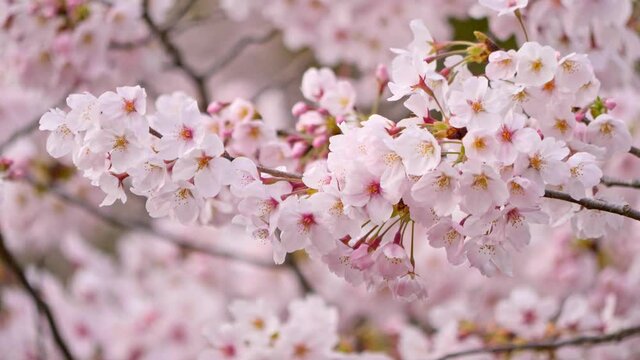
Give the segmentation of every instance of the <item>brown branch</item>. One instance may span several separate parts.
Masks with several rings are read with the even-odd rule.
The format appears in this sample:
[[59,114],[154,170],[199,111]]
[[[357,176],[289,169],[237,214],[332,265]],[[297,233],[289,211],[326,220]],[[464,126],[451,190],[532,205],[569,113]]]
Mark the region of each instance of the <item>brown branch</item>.
[[36,305],[38,311],[44,314],[50,329],[55,344],[65,359],[70,360],[75,359],[61,334],[60,329],[52,312],[49,306],[40,295],[36,289],[30,284],[18,261],[6,246],[2,235],[0,232],[0,257],[7,266],[14,274],[20,284],[31,298]]
[[608,187],[622,187],[640,189],[640,180],[625,181],[607,177],[603,177],[601,181],[602,184]]
[[629,149],[629,153],[635,156],[640,158],[640,149],[636,147],[632,146],[630,150]]
[[564,347],[587,345],[594,345],[611,342],[618,342],[630,337],[635,336],[640,334],[640,326],[629,327],[612,333],[599,336],[582,336],[558,341],[538,342],[490,347],[472,349],[448,354],[435,359],[438,360],[444,360],[478,354],[487,353],[499,354],[520,351],[546,351],[555,350],[559,348]]
[[170,37],[170,28],[163,29],[154,22],[149,13],[149,0],[143,0],[143,9],[142,18],[151,32],[159,41],[170,58],[173,66],[177,67],[183,70],[186,75],[194,82],[198,95],[198,103],[206,107],[209,100],[209,94],[206,85],[206,81],[205,77],[198,75],[196,71],[189,65],[185,61],[181,52],[173,42]]
[[[246,262],[257,266],[270,268],[277,266],[270,262],[263,261],[241,257],[236,254],[231,253],[193,242],[187,241],[180,237],[154,228],[144,222],[132,220],[124,220],[114,216],[99,211],[96,207],[81,200],[57,188],[53,187],[47,189],[50,194],[86,212],[96,218],[113,227],[133,231],[142,231],[157,236],[160,240],[169,242],[183,250],[203,253],[215,257],[236,260]],[[42,189],[42,186],[35,181],[29,178],[24,178],[25,182],[31,185],[37,189]]]
[[[22,127],[17,130],[8,137],[5,141],[0,144],[0,156],[6,149],[6,148],[22,137],[28,135],[32,132],[38,129],[39,123],[41,116],[38,116],[31,120]],[[53,106],[55,107],[61,107],[65,105],[67,96],[66,95]]]
[[[302,176],[297,174],[287,172],[269,168],[258,165],[257,164],[257,168],[259,172],[271,175],[275,177],[281,178],[286,180],[295,181],[300,181],[302,178]],[[162,138],[164,136],[160,132],[150,127],[148,132],[153,136],[158,138]],[[230,155],[225,151],[222,156],[222,157],[232,161],[236,159]]]
[[205,72],[205,76],[209,77],[214,75],[232,62],[236,58],[247,48],[252,45],[261,44],[268,42],[278,34],[278,32],[275,28],[269,32],[265,34],[257,36],[250,36],[242,38],[237,42],[215,63]]
[[[296,174],[287,172],[269,168],[263,166],[257,165],[257,170],[262,173],[271,175],[272,176],[280,178],[291,181],[301,181],[303,176]],[[226,152],[221,156],[233,162],[235,158],[231,156]]]
[[552,199],[562,200],[580,205],[587,209],[594,210],[598,210],[611,213],[616,214],[636,220],[640,220],[640,211],[634,209],[628,204],[621,205],[619,204],[613,204],[602,200],[585,198],[577,200],[573,198],[568,194],[559,191],[551,190],[545,190],[545,194],[544,197]]

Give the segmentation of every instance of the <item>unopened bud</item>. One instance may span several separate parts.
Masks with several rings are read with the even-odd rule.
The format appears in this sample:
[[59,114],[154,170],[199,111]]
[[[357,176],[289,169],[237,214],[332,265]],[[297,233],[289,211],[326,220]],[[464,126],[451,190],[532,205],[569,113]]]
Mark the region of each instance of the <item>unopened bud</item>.
[[382,86],[384,86],[388,83],[390,79],[387,67],[383,64],[378,64],[378,65],[375,72],[376,79],[378,83]]
[[324,145],[328,142],[328,136],[326,135],[320,135],[313,139],[312,145],[314,148],[318,148]]
[[308,148],[309,148],[307,144],[303,142],[297,142],[293,144],[292,149],[292,157],[295,158],[300,158],[307,152]]
[[207,113],[214,115],[219,113],[229,104],[219,101],[214,101],[209,104],[207,108]]
[[310,107],[305,103],[301,101],[300,101],[293,105],[291,112],[294,117],[299,117],[303,114],[310,110]]
[[585,113],[581,111],[575,113],[575,120],[579,122],[583,121],[585,117]]
[[607,98],[604,103],[606,107],[608,110],[612,110],[616,108],[617,104],[616,101],[611,98]]

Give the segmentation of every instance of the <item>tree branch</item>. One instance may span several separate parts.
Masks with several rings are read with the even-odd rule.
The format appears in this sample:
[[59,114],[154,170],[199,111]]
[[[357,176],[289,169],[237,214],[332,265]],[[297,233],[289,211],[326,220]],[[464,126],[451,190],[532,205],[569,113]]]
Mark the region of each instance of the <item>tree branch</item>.
[[605,201],[597,199],[589,199],[585,198],[577,200],[573,198],[568,194],[559,191],[551,190],[545,190],[545,193],[544,197],[552,199],[562,200],[580,205],[587,209],[598,210],[611,213],[616,214],[636,220],[640,220],[640,211],[633,209],[630,205],[626,204],[622,205],[609,203]]
[[[31,120],[22,127],[17,130],[8,137],[5,141],[0,144],[0,156],[6,149],[6,148],[22,137],[28,135],[39,127],[40,115]],[[67,97],[66,95],[53,106],[58,107],[64,106]]]
[[185,61],[182,54],[175,44],[172,41],[170,37],[170,28],[161,29],[152,19],[149,12],[149,0],[143,0],[143,9],[142,18],[151,32],[159,41],[170,58],[173,65],[183,70],[188,77],[192,79],[196,88],[198,95],[198,103],[205,107],[208,103],[209,99],[209,94],[206,85],[206,81],[205,77],[198,75],[196,71],[189,65]]
[[555,350],[562,347],[578,346],[583,345],[594,345],[611,342],[618,342],[630,337],[635,336],[640,334],[640,326],[629,327],[612,333],[599,336],[582,336],[564,340],[544,342],[533,342],[529,343],[480,348],[473,349],[452,353],[436,358],[436,360],[444,360],[478,354],[487,353],[499,354],[504,353],[509,353],[517,351],[544,351]]
[[242,38],[231,47],[229,51],[225,54],[205,72],[205,76],[209,77],[221,70],[233,61],[237,57],[248,47],[255,44],[262,44],[267,42],[274,38],[279,33],[275,28],[269,32],[265,34],[257,36],[250,36]]
[[298,261],[294,258],[296,254],[292,253],[287,255],[284,264],[290,268],[296,277],[299,283],[304,294],[308,294],[315,292],[313,288],[307,279],[299,265]]
[[[184,250],[202,253],[215,257],[236,260],[246,262],[257,266],[269,268],[276,267],[274,263],[262,261],[255,259],[244,258],[232,253],[227,252],[200,244],[190,242],[172,234],[152,228],[149,224],[139,221],[129,221],[104,213],[93,206],[64,192],[58,188],[54,187],[47,189],[49,193],[62,200],[86,212],[109,225],[114,227],[131,231],[143,231],[156,236],[161,240],[169,242]],[[29,178],[25,178],[25,182],[40,190],[41,186],[37,182]]]
[[602,184],[608,187],[620,187],[633,188],[640,189],[640,181],[638,180],[626,181],[607,177],[603,177],[601,181]]
[[32,287],[27,278],[19,263],[10,251],[6,246],[2,235],[0,232],[0,257],[7,266],[15,275],[19,283],[25,290],[35,304],[39,312],[43,313],[49,326],[55,344],[65,359],[70,360],[75,359],[61,334],[55,318],[50,308],[33,286]]

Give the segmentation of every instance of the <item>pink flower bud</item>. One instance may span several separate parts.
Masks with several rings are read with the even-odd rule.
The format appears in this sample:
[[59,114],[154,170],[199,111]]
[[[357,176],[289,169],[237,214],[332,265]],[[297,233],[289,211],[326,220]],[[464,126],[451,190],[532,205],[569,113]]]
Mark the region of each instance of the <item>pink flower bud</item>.
[[2,172],[6,171],[13,165],[14,161],[11,159],[5,157],[1,157],[3,158],[0,158],[0,172]]
[[429,63],[433,62],[436,58],[436,56],[429,56],[425,58],[424,57],[424,61],[427,63]]
[[306,143],[302,142],[296,142],[292,147],[292,157],[295,158],[299,158],[303,156],[306,152],[308,150],[308,146]]
[[207,113],[213,115],[217,114],[229,104],[219,101],[214,101],[209,104],[207,108]]
[[605,105],[608,110],[612,110],[616,108],[617,104],[615,100],[611,98],[607,98],[604,103]]
[[310,107],[305,103],[301,101],[300,101],[293,105],[292,110],[292,114],[294,117],[298,117],[310,110]]
[[576,121],[580,122],[584,120],[585,116],[585,113],[580,111],[576,113],[575,112],[575,117]]
[[326,135],[320,135],[313,139],[312,145],[314,148],[318,148],[324,145],[328,142],[328,136]]
[[65,32],[59,34],[54,40],[52,48],[53,52],[57,54],[67,54],[71,53],[73,47],[73,43],[71,35],[69,32]]
[[375,76],[378,83],[384,86],[385,85],[389,82],[389,74],[386,65],[382,64],[378,64],[378,65],[375,72]]

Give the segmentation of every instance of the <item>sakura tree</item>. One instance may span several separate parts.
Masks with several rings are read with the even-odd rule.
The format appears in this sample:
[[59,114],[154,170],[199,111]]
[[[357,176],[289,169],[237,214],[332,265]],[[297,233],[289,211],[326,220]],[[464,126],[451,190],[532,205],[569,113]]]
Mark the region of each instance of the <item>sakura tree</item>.
[[2,194],[0,217],[1,298],[0,345],[10,359],[372,359],[632,359],[640,357],[640,247],[635,235],[639,225],[640,149],[636,148],[639,82],[638,4],[630,0],[444,1],[169,0],[39,1],[0,0],[0,48],[3,131],[0,158]]

